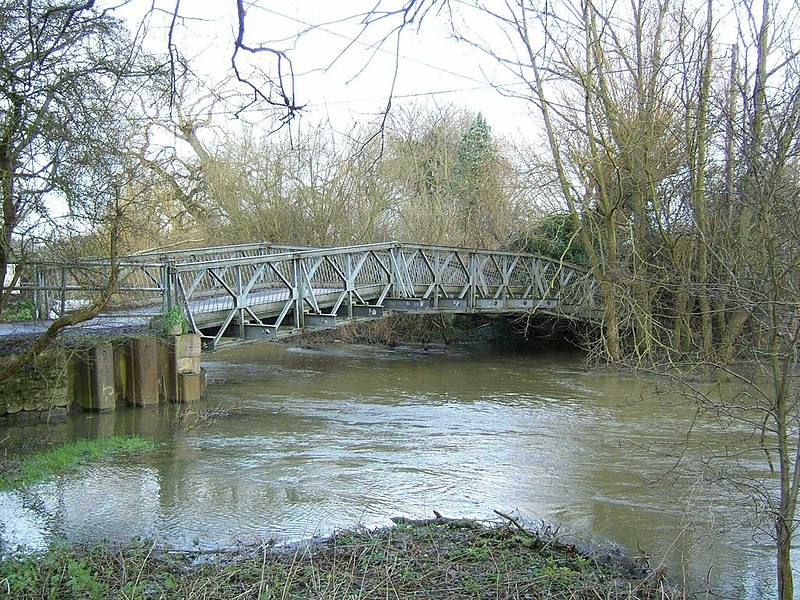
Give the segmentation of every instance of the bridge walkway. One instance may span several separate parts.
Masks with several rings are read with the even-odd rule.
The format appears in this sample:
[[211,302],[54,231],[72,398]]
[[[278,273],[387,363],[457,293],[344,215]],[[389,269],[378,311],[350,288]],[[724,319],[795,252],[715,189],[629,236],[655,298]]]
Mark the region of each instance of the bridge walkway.
[[[541,313],[560,319],[596,322],[601,318],[594,279],[584,268],[537,255],[500,251],[391,242],[331,248],[309,248],[264,244],[254,244],[132,255],[119,260],[118,286],[102,319],[116,320],[160,318],[166,315],[182,315],[190,331],[200,334],[212,349],[224,339],[273,339],[313,327],[333,327],[357,318],[380,318],[388,311],[410,311],[424,313]],[[41,262],[24,265],[28,276],[20,278],[19,290],[32,294],[40,317],[57,315],[87,302],[91,294],[102,290],[108,278],[109,260],[96,259],[63,264]]]

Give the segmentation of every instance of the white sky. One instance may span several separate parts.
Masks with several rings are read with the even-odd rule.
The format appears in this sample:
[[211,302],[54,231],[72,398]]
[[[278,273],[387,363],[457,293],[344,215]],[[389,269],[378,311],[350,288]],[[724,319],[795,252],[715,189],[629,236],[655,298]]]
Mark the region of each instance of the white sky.
[[[302,119],[315,125],[328,119],[339,133],[350,130],[354,124],[365,124],[375,119],[385,108],[392,84],[395,60],[395,38],[391,38],[379,50],[369,47],[387,30],[378,26],[370,27],[361,40],[351,43],[361,30],[358,19],[336,22],[372,7],[375,2],[360,0],[339,1],[323,0],[305,0],[281,3],[256,0],[248,7],[245,43],[252,45],[264,44],[285,50],[293,61],[297,102],[305,107]],[[449,36],[444,21],[431,14],[424,22],[420,32],[414,26],[405,29],[401,40],[399,66],[393,96],[393,106],[408,104],[452,105],[483,113],[496,133],[510,137],[531,120],[538,122],[538,116],[525,101],[503,98],[489,83],[520,85],[507,75],[500,77],[489,60]],[[176,30],[176,42],[181,52],[188,57],[193,69],[206,75],[210,83],[220,81],[230,73],[230,57],[236,32],[235,0],[181,0],[180,14],[185,17]],[[165,53],[167,13],[174,8],[175,0],[157,0],[157,5],[165,11],[150,22],[149,49]],[[135,27],[149,7],[150,0],[136,0],[120,13]],[[272,70],[275,64],[268,54],[258,54],[254,61]],[[328,23],[302,35],[296,35],[312,24]],[[251,57],[240,55],[243,62],[252,62]]]
[[[373,45],[399,22],[399,16],[363,31],[357,16],[374,7],[378,0],[248,0],[245,43],[252,46],[264,45],[284,50],[293,61],[297,104],[305,106],[298,125],[313,128],[328,120],[336,132],[345,133],[375,121],[385,108],[392,84],[396,57],[395,37],[376,49]],[[495,133],[508,138],[540,136],[541,115],[530,102],[503,96],[493,85],[510,91],[525,92],[518,78],[499,69],[495,61],[464,43],[453,40],[448,28],[446,15],[430,13],[419,29],[413,25],[404,30],[399,49],[399,68],[393,94],[393,107],[406,104],[452,106],[483,113]],[[149,22],[148,48],[163,55],[166,51],[167,28],[177,1],[181,18],[176,25],[175,42],[180,52],[187,57],[194,71],[203,75],[209,88],[220,89],[219,84],[231,75],[230,59],[237,30],[236,0],[130,0],[116,13],[128,20],[134,30],[154,1],[156,10]],[[455,18],[464,16],[473,29],[464,32],[508,56],[508,31],[503,31],[495,18],[474,12],[466,1],[452,0],[449,5],[460,11]],[[717,0],[714,14],[721,24],[736,25],[733,9],[740,0]],[[242,65],[250,64],[274,73],[275,62],[270,54],[240,55]],[[258,124],[265,121],[261,111],[241,115],[245,120]],[[735,41],[735,26],[718,29],[728,43]],[[215,107],[216,124],[224,124],[225,108]],[[380,7],[398,7],[407,0],[383,0]],[[702,0],[687,0],[702,15],[704,11]],[[505,3],[489,0],[484,5],[500,11]],[[362,32],[364,37],[352,42]],[[229,82],[223,89],[233,87]]]

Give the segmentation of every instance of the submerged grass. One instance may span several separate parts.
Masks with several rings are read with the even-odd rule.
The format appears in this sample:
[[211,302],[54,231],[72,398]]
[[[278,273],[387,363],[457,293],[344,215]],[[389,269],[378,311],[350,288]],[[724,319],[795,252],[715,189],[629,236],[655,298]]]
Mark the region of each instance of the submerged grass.
[[420,599],[604,599],[669,598],[660,576],[637,578],[617,564],[604,564],[566,544],[504,524],[423,523],[402,521],[396,527],[341,532],[328,539],[287,547],[258,546],[222,552],[211,555],[194,552],[172,552],[158,549],[153,543],[138,542],[119,547],[100,546],[88,547],[54,546],[44,554],[0,560],[0,593],[14,599],[69,598],[185,599],[190,598],[286,599],[314,598],[321,599],[413,598]]
[[54,448],[19,458],[5,461],[0,478],[0,489],[22,487],[43,481],[53,476],[73,472],[92,461],[122,453],[144,451],[154,449],[154,442],[134,435],[129,436],[110,436],[98,438],[77,440],[60,445]]

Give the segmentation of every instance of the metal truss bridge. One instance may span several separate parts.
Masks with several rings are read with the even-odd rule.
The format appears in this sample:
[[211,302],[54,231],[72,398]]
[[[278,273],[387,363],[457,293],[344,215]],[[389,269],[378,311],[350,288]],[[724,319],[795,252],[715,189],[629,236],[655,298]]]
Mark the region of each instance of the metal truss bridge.
[[[128,256],[119,261],[118,285],[106,312],[98,318],[123,323],[182,313],[190,331],[202,335],[208,347],[214,348],[222,339],[274,339],[312,327],[331,327],[360,318],[379,318],[391,310],[424,313],[535,313],[590,323],[600,319],[595,282],[585,269],[534,254],[407,244],[394,242],[332,248],[303,248],[266,244],[252,244]],[[25,265],[29,276],[20,278],[19,290],[32,294],[40,318],[51,318],[87,303],[88,297],[102,289],[110,271],[108,260],[88,260],[73,264],[36,263]]]

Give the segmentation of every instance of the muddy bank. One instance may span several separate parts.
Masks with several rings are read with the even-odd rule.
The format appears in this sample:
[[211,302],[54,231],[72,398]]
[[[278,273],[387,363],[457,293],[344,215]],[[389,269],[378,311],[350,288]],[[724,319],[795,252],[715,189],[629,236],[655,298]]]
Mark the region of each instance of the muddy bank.
[[327,539],[289,546],[258,545],[217,552],[171,552],[151,542],[132,543],[122,547],[99,546],[89,547],[54,546],[44,554],[0,561],[0,590],[11,598],[74,597],[181,598],[416,598],[439,599],[482,598],[592,598],[670,598],[661,573],[637,572],[629,563],[604,555],[592,556],[556,539],[547,531],[533,531],[519,525],[513,518],[490,524],[438,517],[429,521],[395,519],[395,527],[342,531]]

